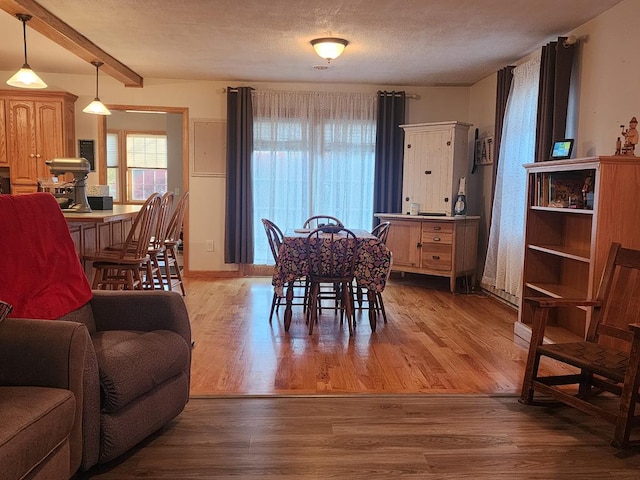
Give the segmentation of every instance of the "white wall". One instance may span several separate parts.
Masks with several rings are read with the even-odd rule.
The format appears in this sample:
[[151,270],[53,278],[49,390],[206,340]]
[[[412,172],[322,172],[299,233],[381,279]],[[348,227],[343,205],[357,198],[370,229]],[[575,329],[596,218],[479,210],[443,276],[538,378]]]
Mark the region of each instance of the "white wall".
[[[472,184],[476,188],[469,193],[468,204],[473,213],[480,215],[478,246],[479,252],[478,260],[479,270],[477,274],[481,274],[488,242],[488,236],[490,224],[493,173],[495,165],[479,165],[472,177]],[[470,92],[469,121],[474,124],[472,130],[478,129],[480,137],[495,134],[495,101],[497,82],[497,74],[494,74],[473,85]],[[473,135],[469,140],[473,145]]]
[[[640,68],[635,48],[637,22],[640,17],[640,1],[626,0],[573,32],[579,38],[578,57],[579,64],[577,108],[576,155],[581,156],[612,154],[620,124],[627,125],[632,115],[640,116],[640,97],[637,90]],[[471,122],[482,131],[494,128],[495,78],[494,74],[470,87],[424,87],[333,85],[321,84],[250,84],[256,88],[372,92],[379,90],[404,90],[420,97],[408,101],[406,123],[458,120]],[[226,117],[226,94],[222,92],[225,87],[243,85],[235,81],[214,82],[159,79],[145,79],[144,88],[126,88],[106,75],[100,75],[100,96],[106,104],[139,105],[188,108],[190,118],[222,120]],[[190,200],[189,223],[189,270],[202,271],[234,270],[236,266],[223,264],[223,251],[225,184],[224,177],[194,177],[189,175]],[[76,138],[96,139],[97,123],[95,117],[82,113],[82,108],[94,98],[95,76],[45,74],[45,80],[52,90],[64,90],[79,96],[76,106]],[[483,187],[469,193],[470,211],[483,215],[480,245],[486,245],[487,222],[489,217],[491,166],[479,167],[475,180]],[[206,239],[214,239],[214,252],[205,252]],[[14,72],[0,72],[0,76],[7,79]]]
[[614,154],[616,138],[620,135],[620,125],[627,127],[632,116],[640,117],[640,56],[637,49],[640,13],[640,0],[626,0],[572,32],[580,40],[577,55],[579,71],[576,86],[578,90],[578,117],[575,149],[578,157],[609,155]]
[[[126,88],[108,76],[100,75],[100,98],[107,104],[167,107],[185,107],[189,109],[189,118],[221,120],[226,119],[226,99],[224,87],[248,85],[233,81],[216,82],[157,79],[144,79],[144,88]],[[188,225],[189,271],[216,271],[235,270],[237,266],[224,264],[224,227],[225,179],[220,177],[206,177],[189,175],[190,202]],[[413,123],[453,120],[467,121],[469,109],[469,87],[424,87],[335,85],[323,84],[291,84],[251,83],[254,88],[364,92],[374,93],[379,90],[404,90],[420,98],[408,100],[406,122]],[[95,96],[95,77],[91,75],[82,76],[77,75],[45,74],[50,90],[59,90],[71,92],[79,97],[76,103],[76,138],[97,139],[97,120],[95,116],[84,114],[82,110]],[[208,239],[214,240],[214,252],[207,252],[205,246]],[[97,183],[97,175],[91,174],[89,183]],[[14,72],[0,72],[2,78],[11,76]],[[192,147],[190,143],[190,173],[192,161]]]

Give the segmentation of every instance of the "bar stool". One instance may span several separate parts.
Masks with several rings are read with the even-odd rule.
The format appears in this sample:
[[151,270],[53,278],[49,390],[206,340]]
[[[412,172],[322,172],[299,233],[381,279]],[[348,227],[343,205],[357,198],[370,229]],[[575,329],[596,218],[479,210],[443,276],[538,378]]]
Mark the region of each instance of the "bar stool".
[[158,216],[148,248],[148,252],[150,259],[145,270],[146,272],[146,278],[145,287],[152,289],[157,286],[164,291],[166,280],[167,288],[171,290],[170,280],[167,275],[164,275],[161,266],[160,260],[166,249],[165,241],[167,236],[167,230],[173,206],[174,196],[174,192],[166,192],[161,198]]
[[182,277],[182,268],[179,263],[177,252],[181,239],[180,236],[183,229],[184,218],[188,204],[189,192],[185,191],[177,205],[167,225],[164,243],[165,249],[158,255],[159,264],[162,268],[162,273],[167,282],[167,288],[171,291],[175,286],[180,285],[183,297],[186,293]]
[[143,289],[143,280],[140,272],[142,268],[146,269],[147,273],[151,271],[148,249],[153,231],[160,209],[161,197],[157,192],[148,197],[136,217],[125,242],[118,248],[110,247],[102,249],[94,255],[86,257],[86,260],[93,262],[94,274],[92,289],[116,289],[120,288],[132,290],[137,289]]

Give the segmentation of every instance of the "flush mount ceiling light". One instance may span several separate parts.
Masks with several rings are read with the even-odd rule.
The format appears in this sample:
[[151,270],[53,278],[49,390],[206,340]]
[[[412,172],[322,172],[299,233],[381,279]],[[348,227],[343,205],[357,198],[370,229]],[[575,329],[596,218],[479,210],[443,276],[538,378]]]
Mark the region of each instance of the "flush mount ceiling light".
[[321,38],[315,39],[310,42],[316,52],[321,58],[326,59],[328,63],[332,60],[340,56],[349,42],[344,39],[332,37],[327,37],[325,38]]
[[8,85],[20,88],[39,89],[47,88],[47,84],[32,70],[28,63],[27,56],[26,28],[26,24],[32,17],[31,15],[23,14],[16,14],[16,16],[23,24],[24,65],[6,82]]
[[91,62],[96,68],[96,95],[93,101],[83,109],[84,114],[85,113],[100,115],[111,115],[111,113],[105,105],[101,101],[98,94],[98,85],[99,69],[103,64],[104,62],[95,61]]

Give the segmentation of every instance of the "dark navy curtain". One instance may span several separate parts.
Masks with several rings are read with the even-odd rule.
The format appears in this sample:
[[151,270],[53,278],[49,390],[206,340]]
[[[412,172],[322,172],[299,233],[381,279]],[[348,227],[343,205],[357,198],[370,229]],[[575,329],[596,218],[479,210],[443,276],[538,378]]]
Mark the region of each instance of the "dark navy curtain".
[[[379,91],[378,95],[374,185],[374,213],[400,213],[402,205],[402,184],[404,140],[404,130],[398,126],[405,123],[405,107],[406,95],[404,91],[396,92]],[[374,221],[374,225],[378,222]]]
[[253,147],[253,121],[251,87],[227,87],[227,156],[226,189],[225,240],[225,262],[241,264],[246,263],[253,263],[253,204],[251,162]]
[[549,160],[552,146],[554,142],[565,138],[567,114],[571,75],[575,48],[575,44],[567,44],[567,37],[558,37],[557,42],[551,42],[542,48],[537,119],[535,162]]

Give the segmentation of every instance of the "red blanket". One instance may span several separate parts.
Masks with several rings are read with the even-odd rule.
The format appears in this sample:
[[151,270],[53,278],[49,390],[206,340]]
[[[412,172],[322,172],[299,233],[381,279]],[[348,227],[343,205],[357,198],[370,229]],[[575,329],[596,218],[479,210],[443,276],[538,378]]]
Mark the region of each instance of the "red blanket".
[[0,251],[2,255],[0,262],[0,299],[13,305],[13,310],[10,317],[17,318],[56,319],[82,306],[91,299],[92,293],[69,232],[68,226],[55,198],[50,193],[37,193],[26,195],[0,195]]

